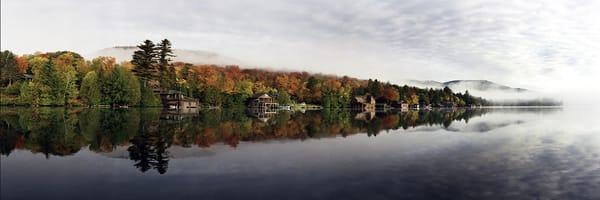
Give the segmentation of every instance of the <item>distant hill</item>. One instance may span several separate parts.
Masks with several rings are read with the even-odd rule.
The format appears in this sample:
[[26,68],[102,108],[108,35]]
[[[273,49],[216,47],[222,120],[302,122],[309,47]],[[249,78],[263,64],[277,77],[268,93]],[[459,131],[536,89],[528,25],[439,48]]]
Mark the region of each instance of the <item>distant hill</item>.
[[[207,51],[195,50],[173,49],[173,53],[177,56],[173,58],[173,62],[183,62],[195,64],[205,64],[228,65],[243,65],[244,63],[236,59],[217,54],[217,53]],[[88,56],[87,55],[88,59],[92,59],[99,56],[107,56],[114,57],[118,62],[131,60],[134,51],[138,48],[134,46],[115,46],[117,47],[107,48],[94,52]]]
[[468,90],[471,91],[493,91],[516,92],[525,92],[529,90],[520,88],[515,88],[499,84],[486,80],[456,80],[444,82],[433,81],[429,80],[425,81],[415,80],[410,80],[409,83],[414,86],[430,88],[441,88],[448,87],[453,90],[460,91]]
[[520,99],[537,99],[541,95],[523,88],[519,88],[511,87],[486,80],[454,80],[445,82],[441,82],[429,80],[421,81],[423,80],[409,80],[406,84],[408,85],[425,88],[435,88],[440,89],[446,87],[446,86],[456,92],[463,92],[467,90],[473,95],[481,96],[482,97],[493,100]]

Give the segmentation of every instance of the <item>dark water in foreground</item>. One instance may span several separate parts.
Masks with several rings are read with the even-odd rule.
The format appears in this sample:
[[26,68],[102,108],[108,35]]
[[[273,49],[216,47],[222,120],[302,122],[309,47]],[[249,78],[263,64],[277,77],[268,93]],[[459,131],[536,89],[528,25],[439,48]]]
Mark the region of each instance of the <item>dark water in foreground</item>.
[[175,115],[152,109],[131,109],[127,110],[46,108],[37,110],[1,108],[0,117],[1,200],[16,199],[600,199],[600,126],[595,115],[556,109],[508,109],[452,110],[424,112],[405,112],[384,114],[336,112],[281,113],[274,115],[259,115],[243,111],[207,111],[197,114]]

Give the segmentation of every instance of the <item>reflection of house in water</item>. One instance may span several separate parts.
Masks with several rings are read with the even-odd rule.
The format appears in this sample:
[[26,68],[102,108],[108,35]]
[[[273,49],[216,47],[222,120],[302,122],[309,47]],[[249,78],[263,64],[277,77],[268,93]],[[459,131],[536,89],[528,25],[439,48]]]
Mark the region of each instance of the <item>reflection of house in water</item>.
[[351,106],[350,104],[351,109],[355,110],[366,111],[375,111],[376,107],[376,102],[375,98],[371,95],[367,94],[368,95],[360,96],[356,96],[351,99]]
[[199,108],[183,108],[181,109],[166,109],[161,112],[160,119],[168,122],[171,121],[175,122],[176,121],[181,121],[187,118],[191,118],[199,116]]
[[410,109],[419,110],[420,109],[420,105],[418,104],[413,105],[409,106],[412,108]]
[[261,121],[265,122],[277,114],[277,112],[280,108],[278,103],[274,101],[272,97],[267,94],[261,93],[263,94],[258,94],[251,98],[248,105],[248,114],[253,117],[257,118]]
[[267,122],[268,120],[276,115],[278,115],[277,114],[276,110],[266,110],[258,108],[248,108],[247,111],[248,114],[253,117],[258,119],[263,122]]
[[354,119],[357,120],[369,121],[375,118],[376,114],[374,111],[364,111],[366,112],[362,112],[355,115]]
[[400,110],[403,112],[405,112],[409,111],[410,107],[410,105],[406,102],[402,101],[399,105],[400,106]]
[[163,106],[169,109],[180,109],[195,108],[199,107],[199,103],[197,99],[188,97],[184,95],[183,94],[182,92],[174,90],[170,90],[165,92],[161,92],[160,95]]
[[393,109],[389,104],[385,103],[377,103],[376,106],[376,110],[379,112],[385,112]]

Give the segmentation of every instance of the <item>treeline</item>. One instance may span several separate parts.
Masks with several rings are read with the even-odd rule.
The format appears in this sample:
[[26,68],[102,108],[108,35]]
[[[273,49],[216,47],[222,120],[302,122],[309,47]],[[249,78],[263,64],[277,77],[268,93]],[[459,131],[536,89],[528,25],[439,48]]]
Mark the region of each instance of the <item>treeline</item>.
[[173,56],[170,42],[165,39],[155,45],[152,41],[147,40],[140,44],[129,62],[116,63],[114,58],[99,57],[87,62],[77,53],[65,51],[18,56],[9,51],[1,51],[0,85],[2,89],[0,104],[6,105],[53,106],[127,105],[132,106],[157,106],[161,103],[155,91],[177,90],[197,99],[205,106],[234,107],[244,105],[249,98],[256,94],[266,93],[272,95],[282,104],[287,104],[304,102],[321,105],[327,108],[342,108],[348,106],[353,96],[371,94],[380,102],[396,105],[403,103],[414,105],[431,105],[435,107],[456,106],[485,105],[487,102],[481,98],[471,96],[468,92],[456,93],[448,88],[440,89],[424,89],[381,82],[377,80],[362,80],[345,76],[341,77],[332,75],[312,74],[305,72],[281,72],[258,69],[243,69],[236,66],[196,65],[171,61]]
[[[99,57],[87,62],[81,55],[73,52],[65,51],[18,56],[9,51],[2,51],[0,55],[1,59],[0,68],[1,76],[0,85],[3,85],[0,104],[6,105],[51,106],[80,106],[111,105],[146,106],[161,106],[160,98],[153,92],[153,85],[147,84],[146,74],[138,69],[143,65],[142,61],[148,58],[135,58],[130,62],[116,63],[115,59],[110,57]],[[153,62],[159,61],[160,46],[170,46],[168,40],[163,40],[153,51],[158,52],[149,59]]]

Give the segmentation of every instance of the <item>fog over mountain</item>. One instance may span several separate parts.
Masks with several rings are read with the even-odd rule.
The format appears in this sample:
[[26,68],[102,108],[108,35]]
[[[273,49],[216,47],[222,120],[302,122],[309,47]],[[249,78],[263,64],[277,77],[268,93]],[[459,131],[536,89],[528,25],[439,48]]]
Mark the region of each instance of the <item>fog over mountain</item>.
[[408,80],[403,84],[424,88],[428,88],[441,89],[445,87],[448,87],[456,92],[464,92],[468,90],[470,94],[492,100],[530,100],[535,99],[548,98],[547,96],[539,92],[528,90],[529,89],[511,87],[486,80],[454,80],[445,82],[441,82],[430,80]]
[[[205,64],[228,65],[239,65],[244,64],[242,61],[213,52],[197,50],[173,49],[173,52],[176,57],[172,58],[174,62],[183,62],[195,64]],[[114,57],[118,62],[131,60],[134,52],[138,48],[134,46],[114,46],[116,47],[102,49],[85,56],[89,59],[95,58],[99,56],[105,56]]]
[[[428,80],[409,80],[402,82],[398,84],[405,84],[422,88],[430,88],[441,89],[447,86],[454,91],[459,92],[464,92],[468,90],[472,95],[483,97],[492,100],[528,100],[546,98],[548,97],[538,92],[532,91],[524,88],[512,87],[485,80],[455,80],[443,82]],[[253,67],[253,66],[234,58],[214,52],[198,50],[174,49],[174,57],[173,61],[178,62],[183,62],[195,64],[235,65],[243,67]],[[103,49],[84,56],[90,59],[100,56],[105,56],[114,57],[118,62],[131,60],[133,54],[138,48],[134,46],[117,46]]]
[[507,86],[499,84],[486,80],[456,80],[444,82],[441,82],[429,80],[425,81],[417,80],[409,80],[409,84],[413,84],[413,85],[421,87],[434,88],[440,88],[448,87],[454,90],[458,90],[463,91],[463,90],[492,91],[518,92],[525,92],[529,90],[520,88],[514,88]]

